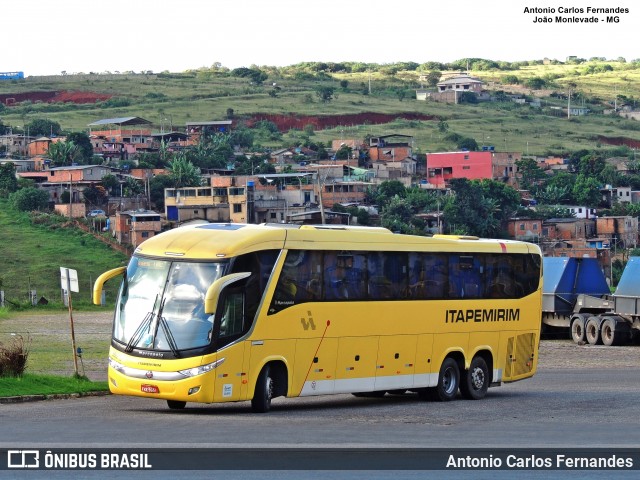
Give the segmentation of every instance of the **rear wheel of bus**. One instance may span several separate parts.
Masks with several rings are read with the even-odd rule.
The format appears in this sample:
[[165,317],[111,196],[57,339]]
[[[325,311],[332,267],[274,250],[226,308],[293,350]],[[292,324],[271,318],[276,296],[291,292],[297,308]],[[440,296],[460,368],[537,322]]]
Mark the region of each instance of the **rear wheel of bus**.
[[430,400],[441,401],[451,401],[456,397],[460,384],[460,371],[457,363],[453,358],[449,357],[444,360],[440,369],[437,386],[432,388],[425,389],[421,396],[422,397]]
[[469,369],[464,372],[464,377],[461,381],[460,386],[460,390],[464,398],[474,400],[482,399],[486,394],[490,383],[489,368],[484,358],[480,356],[475,356],[471,362]]

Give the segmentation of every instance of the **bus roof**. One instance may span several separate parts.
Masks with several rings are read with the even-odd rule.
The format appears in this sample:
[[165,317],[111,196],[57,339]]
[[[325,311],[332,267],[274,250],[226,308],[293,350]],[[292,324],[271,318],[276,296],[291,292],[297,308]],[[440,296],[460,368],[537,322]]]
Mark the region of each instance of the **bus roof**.
[[480,252],[541,253],[536,245],[511,240],[480,239],[478,237],[441,235],[430,237],[394,234],[386,228],[338,225],[245,224],[227,223],[213,223],[181,227],[164,232],[145,241],[135,250],[136,254],[157,257],[172,257],[190,259],[224,259],[254,251],[272,249],[297,249],[381,251],[434,251],[471,253]]

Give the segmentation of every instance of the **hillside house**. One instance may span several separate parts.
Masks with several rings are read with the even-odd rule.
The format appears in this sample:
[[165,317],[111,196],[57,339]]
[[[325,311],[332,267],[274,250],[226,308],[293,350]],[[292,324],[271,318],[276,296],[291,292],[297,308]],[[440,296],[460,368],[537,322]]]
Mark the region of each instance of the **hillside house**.
[[398,135],[388,135],[370,138],[369,145],[369,157],[372,162],[379,161],[393,162],[404,159],[413,155],[412,148],[413,140],[412,136],[396,134]]
[[621,248],[635,248],[638,243],[638,218],[630,216],[614,216],[610,217],[601,217],[596,219],[596,225],[599,238],[600,237],[608,239],[611,245],[616,245]]
[[149,210],[139,209],[141,210],[118,211],[115,216],[115,220],[112,227],[114,236],[119,243],[132,245],[136,247],[146,240],[160,233],[161,229],[161,218],[159,213]]
[[542,224],[542,236],[545,241],[558,241],[562,240],[566,241],[581,240],[595,237],[597,234],[596,223],[594,219],[578,218],[553,218],[544,221]]
[[450,180],[454,178],[481,179],[489,179],[493,178],[492,152],[486,151],[475,152],[465,151],[459,152],[448,152],[428,153],[426,156],[427,178],[428,183],[439,188],[445,188]]
[[473,92],[478,94],[482,92],[483,83],[480,79],[472,77],[468,75],[458,75],[438,82],[437,86],[438,92],[454,91],[459,92]]
[[542,219],[514,218],[507,221],[507,229],[510,237],[519,240],[540,243],[542,234]]

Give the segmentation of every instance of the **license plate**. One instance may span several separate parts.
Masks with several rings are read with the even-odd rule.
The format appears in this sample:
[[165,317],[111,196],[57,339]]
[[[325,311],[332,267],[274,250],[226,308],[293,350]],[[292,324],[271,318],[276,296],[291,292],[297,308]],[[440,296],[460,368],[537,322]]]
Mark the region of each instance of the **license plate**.
[[152,393],[156,394],[160,393],[159,388],[155,385],[144,384],[142,385],[141,386],[141,391],[145,393]]

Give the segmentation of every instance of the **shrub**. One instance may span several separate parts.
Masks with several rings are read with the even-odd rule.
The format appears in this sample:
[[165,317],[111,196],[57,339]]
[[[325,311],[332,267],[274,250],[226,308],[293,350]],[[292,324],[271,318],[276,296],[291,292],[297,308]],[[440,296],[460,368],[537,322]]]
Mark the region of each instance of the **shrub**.
[[29,337],[26,339],[20,335],[15,335],[8,345],[2,344],[0,341],[0,377],[14,377],[21,376],[24,372],[26,368],[29,352],[29,348],[31,344],[31,338]]

